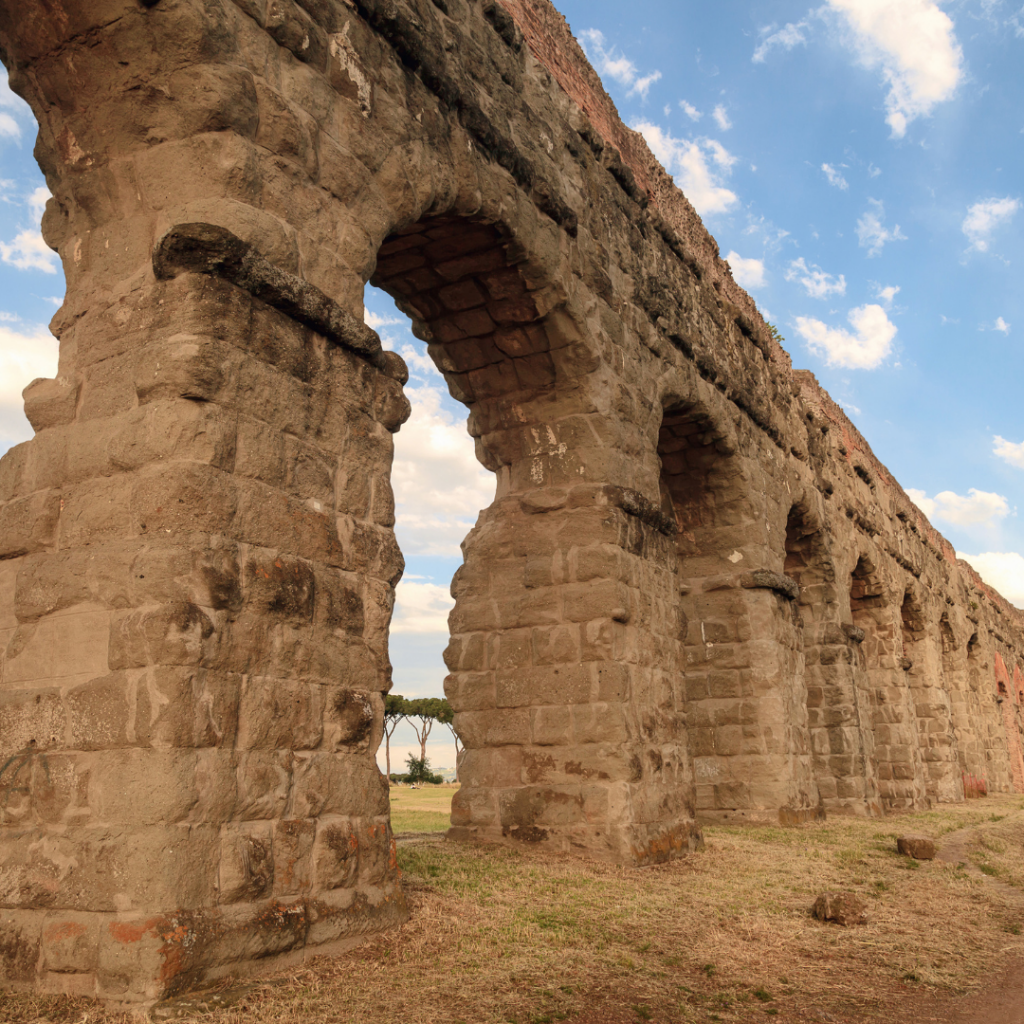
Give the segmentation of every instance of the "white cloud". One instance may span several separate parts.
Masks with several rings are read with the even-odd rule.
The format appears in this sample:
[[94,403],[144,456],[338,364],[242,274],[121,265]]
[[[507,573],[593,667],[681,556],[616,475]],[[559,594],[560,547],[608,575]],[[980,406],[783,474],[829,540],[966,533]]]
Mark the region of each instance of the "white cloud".
[[962,225],[963,232],[971,242],[969,249],[984,252],[988,250],[991,236],[997,228],[1007,223],[1020,209],[1021,201],[1015,198],[1005,197],[1001,199],[990,199],[977,202],[970,207]]
[[970,488],[967,496],[962,496],[950,491],[939,492],[934,498],[927,497],[926,493],[917,489],[907,489],[907,494],[930,519],[941,519],[961,527],[981,525],[992,526],[999,519],[1009,515],[1010,508],[1006,498],[997,494]]
[[404,578],[396,587],[396,601],[391,627],[391,634],[412,633],[431,633],[448,634],[448,615],[454,604],[448,588],[434,583],[416,582]]
[[849,186],[848,183],[839,170],[827,163],[822,163],[821,168],[825,174],[829,184],[842,190],[847,190]]
[[38,270],[53,274],[57,272],[57,255],[47,246],[38,230],[22,230],[11,243],[0,242],[0,260],[22,270]]
[[[702,138],[695,140],[674,138],[669,132],[649,122],[638,122],[631,127],[643,135],[652,151],[679,186],[699,214],[704,215],[725,212],[738,204],[738,197],[722,183],[722,177],[737,160],[718,141]],[[717,165],[718,172],[710,165]]]
[[1011,16],[1007,23],[1013,27],[1015,35],[1019,38],[1024,38],[1024,6],[1022,9]]
[[[496,478],[476,460],[473,440],[468,434],[464,423],[443,407],[441,388],[428,385],[405,388],[412,406],[412,416],[396,436],[392,483],[396,500],[396,529],[403,552],[413,555],[461,556],[460,543],[475,522],[474,513],[490,505],[494,497]],[[409,364],[415,352],[410,346],[401,353]]]
[[1010,332],[1010,324],[1005,321],[1001,316],[996,319],[992,329],[1008,335]]
[[860,246],[867,248],[869,257],[873,257],[880,254],[885,244],[893,241],[906,240],[906,236],[902,234],[898,224],[891,230],[884,226],[884,205],[881,201],[869,198],[868,202],[871,208],[858,220],[856,229]]
[[777,46],[787,51],[793,49],[796,45],[806,43],[804,32],[809,28],[809,22],[801,21],[797,23],[789,23],[776,32],[773,25],[760,31],[765,37],[755,50],[752,58],[752,62],[764,62],[768,53],[772,48]]
[[725,106],[720,104],[715,107],[713,111],[712,116],[721,131],[726,131],[732,128],[732,123],[727,114]]
[[894,138],[903,138],[910,122],[919,117],[928,115],[937,104],[951,98],[963,77],[963,55],[955,35],[953,22],[935,0],[828,0],[828,6],[843,16],[853,32],[862,64],[870,68],[880,68],[889,90],[885,103],[888,123]]
[[28,197],[28,206],[35,222],[39,223],[44,213],[47,201],[51,198],[51,194],[46,186],[39,186]]
[[786,281],[800,281],[808,295],[815,298],[825,298],[831,295],[844,295],[846,290],[845,276],[841,274],[837,277],[823,271],[820,267],[814,266],[808,267],[803,257],[791,262],[785,276]]
[[646,99],[651,85],[662,78],[661,72],[657,70],[637,80],[627,94],[628,96],[639,95],[642,99]]
[[970,563],[986,583],[993,587],[1004,597],[1019,608],[1024,608],[1024,557],[1015,552],[989,552],[973,555],[957,551],[957,557]]
[[363,319],[365,324],[374,330],[379,332],[382,327],[398,325],[408,322],[396,317],[382,316],[370,311],[364,311]]
[[725,259],[729,264],[734,278],[741,287],[748,290],[762,287],[766,284],[764,262],[755,258],[744,258],[734,251],[730,251]]
[[21,129],[17,122],[11,115],[4,112],[0,112],[0,137],[11,138],[20,138],[21,134]]
[[868,177],[872,179],[877,177],[881,175],[882,173],[881,169],[877,167],[870,163],[868,170]]
[[1024,442],[1013,443],[997,435],[993,439],[994,443],[993,452],[997,456],[1016,468],[1024,469]]
[[684,100],[679,100],[679,106],[690,119],[695,122],[699,120],[703,115],[695,106]]
[[[43,325],[34,325],[20,331],[0,324],[0,454],[12,445],[31,438],[32,430],[24,415],[21,391],[36,378],[57,376],[58,342]],[[18,317],[5,313],[0,320],[7,322],[16,322]]]
[[812,318],[796,317],[796,330],[807,342],[811,350],[825,357],[829,365],[860,369],[873,369],[880,365],[889,354],[897,329],[889,320],[881,306],[871,303],[851,310],[848,317],[855,333],[842,329],[831,328],[821,321]]
[[901,290],[899,286],[891,286],[879,287],[876,292],[877,297],[881,300],[885,308],[889,309],[895,297]]
[[608,48],[603,33],[596,29],[586,29],[580,33],[579,39],[588,57],[600,75],[609,77],[628,89],[628,96],[639,95],[642,99],[646,99],[651,85],[662,77],[661,72],[656,70],[641,77],[635,65],[623,55],[617,54],[614,47]]

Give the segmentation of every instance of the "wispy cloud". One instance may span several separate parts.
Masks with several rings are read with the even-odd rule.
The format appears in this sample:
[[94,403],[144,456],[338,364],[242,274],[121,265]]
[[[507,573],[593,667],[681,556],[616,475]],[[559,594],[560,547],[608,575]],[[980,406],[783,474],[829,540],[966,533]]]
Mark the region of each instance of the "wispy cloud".
[[823,163],[820,168],[825,174],[829,184],[844,191],[849,188],[848,183],[839,170],[827,163]]
[[662,77],[661,72],[657,70],[641,76],[635,64],[613,47],[608,47],[603,33],[596,29],[586,29],[581,32],[579,38],[588,57],[600,75],[609,77],[628,89],[627,96],[639,95],[642,99],[646,99],[651,86]]
[[1005,321],[1004,318],[1000,316],[996,320],[993,325],[993,330],[1000,332],[1007,336],[1010,332],[1010,324]]
[[1019,198],[1004,197],[999,199],[994,198],[980,201],[969,207],[967,215],[962,223],[962,230],[971,243],[968,251],[986,252],[989,248],[991,236],[996,230],[1010,221],[1021,208],[1021,202]]
[[57,261],[55,253],[47,246],[38,230],[22,230],[10,243],[0,242],[0,260],[21,270],[37,270],[52,274],[57,273]]
[[868,249],[868,256],[873,257],[879,255],[886,244],[893,241],[906,240],[906,236],[902,233],[898,224],[894,226],[891,230],[884,225],[885,212],[884,205],[881,201],[869,198],[868,202],[870,207],[858,221],[856,231],[860,246]]
[[895,297],[901,290],[899,286],[893,286],[889,286],[877,288],[876,295],[881,301],[886,309],[890,308]]
[[741,287],[748,290],[759,288],[764,286],[766,282],[764,261],[754,258],[744,258],[734,251],[730,251],[726,256],[726,260],[729,264],[734,278]]
[[1024,469],[1024,442],[1013,443],[997,435],[993,439],[993,453],[1009,464],[1017,468]]
[[1010,507],[1006,498],[998,494],[970,488],[966,497],[951,491],[942,491],[930,499],[924,491],[907,488],[907,494],[930,519],[940,519],[961,527],[976,526],[992,526],[1010,513]]
[[845,295],[846,287],[845,276],[841,274],[837,277],[827,273],[816,265],[808,266],[802,257],[791,262],[786,272],[785,277],[787,281],[797,281],[802,285],[809,296],[822,299],[832,295]]
[[935,0],[828,0],[828,7],[842,17],[851,33],[863,65],[869,68],[878,68],[889,90],[885,103],[888,122],[893,138],[903,138],[910,122],[931,112],[937,104],[950,99],[963,78],[963,53],[955,35],[953,22]]
[[642,120],[632,125],[633,129],[641,133],[655,155],[669,173],[675,177],[677,183],[698,212],[703,215],[724,212],[736,206],[739,198],[723,184],[737,158],[732,155],[716,140],[701,138],[695,140],[676,138],[659,126]]
[[372,329],[379,332],[383,327],[401,325],[403,322],[400,318],[377,314],[371,311],[364,311],[363,321]]
[[732,128],[732,123],[728,116],[724,105],[719,104],[714,109],[712,115],[720,131],[726,131]]
[[769,52],[776,47],[789,51],[798,45],[806,43],[806,31],[810,27],[808,21],[802,21],[795,23],[788,23],[781,29],[776,30],[775,24],[761,29],[761,33],[764,37],[752,55],[752,62],[761,63],[765,61]]
[[679,100],[679,108],[693,121],[696,122],[700,120],[703,115],[696,107],[685,100]]
[[882,307],[876,304],[868,304],[851,310],[848,316],[853,332],[840,328],[831,328],[823,322],[814,318],[797,317],[795,323],[797,331],[805,340],[812,351],[824,357],[828,364],[853,369],[873,369],[878,367],[890,353],[893,340],[897,333],[897,328],[891,323]]

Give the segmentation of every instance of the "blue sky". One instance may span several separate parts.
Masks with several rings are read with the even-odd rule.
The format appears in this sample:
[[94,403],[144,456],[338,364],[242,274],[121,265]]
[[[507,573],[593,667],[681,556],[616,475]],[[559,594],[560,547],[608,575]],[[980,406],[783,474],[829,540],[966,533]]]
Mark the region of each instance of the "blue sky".
[[[558,3],[628,124],[641,132],[696,208],[741,282],[784,336],[795,367],[811,369],[938,528],[1011,600],[1024,607],[1024,422],[1017,395],[1024,372],[1024,176],[1024,8],[1018,0],[833,0],[814,7],[789,0],[725,0],[712,6],[680,0],[562,0]],[[459,542],[493,494],[493,477],[475,463],[464,416],[387,296],[367,289],[367,317],[410,364],[414,417],[396,437],[397,532],[409,565],[399,591],[392,644],[396,691],[411,696],[441,693],[449,579],[459,563]],[[35,128],[26,106],[0,87],[0,451],[32,434],[20,410],[20,389],[34,376],[53,375],[56,348],[44,328],[63,292],[63,274],[37,234],[44,184],[31,156]],[[454,764],[447,731],[429,750],[435,766]],[[413,741],[411,732],[395,737],[400,761]]]

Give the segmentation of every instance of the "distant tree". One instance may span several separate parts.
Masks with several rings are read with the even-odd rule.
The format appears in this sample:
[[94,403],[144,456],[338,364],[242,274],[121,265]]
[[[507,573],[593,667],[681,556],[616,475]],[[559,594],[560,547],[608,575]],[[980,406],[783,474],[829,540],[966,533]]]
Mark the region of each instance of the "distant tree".
[[404,701],[404,716],[410,722],[419,740],[421,748],[420,760],[426,761],[426,743],[434,723],[440,720],[438,716],[443,710],[443,705],[447,705],[447,701],[443,698],[422,698]]
[[429,758],[416,758],[411,752],[406,761],[408,770],[404,781],[411,783],[421,782],[425,783],[438,784],[444,782],[443,777],[430,771]]
[[454,726],[454,712],[449,702],[445,699],[440,699],[439,703],[441,706],[436,716],[437,720],[446,726],[452,734],[456,747],[456,766],[463,749],[460,738],[456,732]]
[[390,739],[398,725],[403,719],[406,713],[404,709],[407,702],[401,695],[386,694],[384,700],[384,734],[386,750],[386,757],[387,779],[391,779],[390,748]]

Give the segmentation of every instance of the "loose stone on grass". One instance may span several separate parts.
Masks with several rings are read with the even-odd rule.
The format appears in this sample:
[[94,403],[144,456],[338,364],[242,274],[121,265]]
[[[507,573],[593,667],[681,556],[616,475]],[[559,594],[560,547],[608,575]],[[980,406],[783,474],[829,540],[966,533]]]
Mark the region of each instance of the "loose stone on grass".
[[833,922],[842,926],[866,924],[867,918],[864,902],[854,894],[846,893],[825,893],[818,896],[812,909],[813,915],[819,920],[826,922]]
[[912,834],[897,837],[897,848],[900,854],[910,857],[916,860],[934,860],[937,850],[934,840],[926,836],[918,834]]

